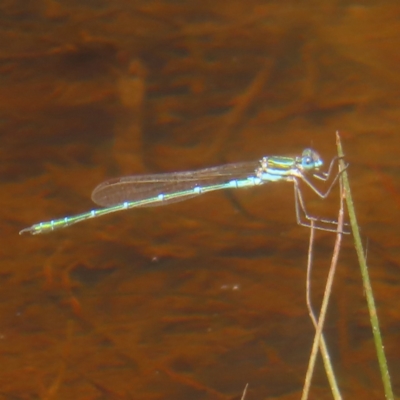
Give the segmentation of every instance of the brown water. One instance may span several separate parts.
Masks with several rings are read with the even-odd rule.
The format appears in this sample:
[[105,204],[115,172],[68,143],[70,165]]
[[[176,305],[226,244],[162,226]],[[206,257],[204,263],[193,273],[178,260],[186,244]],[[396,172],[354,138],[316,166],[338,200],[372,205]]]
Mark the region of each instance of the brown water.
[[[295,224],[292,187],[284,183],[246,190],[211,194],[166,207],[134,210],[89,221],[49,235],[18,236],[19,230],[33,223],[91,210],[90,190],[107,178],[132,174],[195,169],[230,162],[255,160],[266,154],[299,154],[304,147],[314,146],[327,161],[335,154],[335,131],[339,128],[350,167],[349,172],[364,241],[368,244],[368,260],[395,391],[399,392],[400,318],[399,222],[400,213],[399,156],[400,98],[400,6],[395,2],[312,2],[218,1],[208,2],[54,1],[20,2],[9,0],[0,5],[0,56],[1,214],[0,399],[239,399],[245,385],[250,384],[246,399],[299,399],[314,332],[305,305],[305,276],[308,230]],[[362,286],[350,236],[344,241],[325,332],[344,398],[384,398]],[[313,300],[319,304],[334,241],[332,234],[318,233],[313,278]],[[306,202],[313,213],[334,218],[338,211],[335,196],[323,202],[310,193]],[[331,398],[321,362],[313,379],[312,399]]]

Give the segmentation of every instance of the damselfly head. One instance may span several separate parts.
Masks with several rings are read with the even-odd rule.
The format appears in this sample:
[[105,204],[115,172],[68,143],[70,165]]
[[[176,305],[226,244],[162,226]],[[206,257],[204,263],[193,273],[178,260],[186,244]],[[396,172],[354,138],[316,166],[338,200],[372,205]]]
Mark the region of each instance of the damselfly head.
[[323,164],[322,160],[317,152],[309,148],[308,148],[303,151],[301,159],[301,165],[304,170],[316,170],[320,168]]

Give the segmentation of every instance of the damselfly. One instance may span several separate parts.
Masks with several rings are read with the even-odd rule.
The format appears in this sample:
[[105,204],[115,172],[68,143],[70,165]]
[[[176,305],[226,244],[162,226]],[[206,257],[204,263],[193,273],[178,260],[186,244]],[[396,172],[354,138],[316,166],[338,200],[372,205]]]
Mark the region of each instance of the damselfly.
[[335,221],[325,220],[308,215],[304,203],[299,184],[301,180],[314,191],[321,199],[327,197],[340,174],[336,175],[331,184],[325,192],[320,191],[310,179],[312,177],[326,182],[331,174],[335,159],[333,159],[327,172],[318,174],[319,169],[324,164],[318,153],[311,149],[305,149],[300,157],[268,156],[258,161],[228,164],[220,166],[193,171],[123,177],[109,180],[102,183],[95,188],[92,193],[92,200],[103,208],[93,210],[77,215],[35,224],[20,231],[20,234],[29,233],[34,235],[53,231],[89,219],[119,211],[137,207],[148,207],[164,205],[185,200],[212,191],[231,188],[242,188],[261,185],[268,182],[288,181],[294,183],[295,205],[297,223],[304,226],[310,226],[310,221],[316,222],[320,226],[313,225],[317,229],[336,232]]

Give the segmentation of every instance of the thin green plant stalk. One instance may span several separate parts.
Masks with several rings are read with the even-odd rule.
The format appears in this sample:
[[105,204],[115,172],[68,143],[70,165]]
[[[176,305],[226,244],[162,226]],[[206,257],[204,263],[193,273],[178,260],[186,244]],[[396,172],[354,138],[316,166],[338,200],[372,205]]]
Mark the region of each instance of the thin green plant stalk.
[[[386,400],[393,400],[394,398],[390,377],[383,345],[375,303],[364,252],[352,198],[348,176],[346,170],[344,170],[341,177],[343,181],[345,195],[349,218],[354,240],[355,247],[361,271],[364,289],[368,307],[377,356],[382,378]],[[345,165],[343,159],[344,155],[340,139],[339,132],[336,132],[338,154],[341,159],[339,161],[343,169]]]
[[[323,333],[321,333],[320,344],[319,346],[325,369],[329,383],[331,388],[332,394],[335,400],[341,400],[342,398],[336,379],[333,369],[330,357],[326,343]],[[312,305],[310,295],[310,287],[312,264],[312,255],[314,240],[315,230],[312,223],[310,231],[310,236],[308,256],[307,269],[306,301],[309,314],[315,328],[317,329],[318,324]],[[311,385],[311,379],[309,383]]]
[[[322,330],[325,322],[326,314],[331,292],[340,250],[343,232],[344,212],[344,203],[343,199],[346,194],[342,188],[342,184],[340,184],[340,206],[337,225],[337,232],[331,263],[325,288],[324,296],[322,302],[321,309],[316,327],[316,331],[312,348],[301,399],[304,400],[308,399],[311,382],[318,352],[318,347],[322,347]],[[327,371],[329,380],[334,397],[340,399],[340,393],[338,387],[332,386],[332,382],[337,380],[334,377],[333,369],[328,367]],[[339,173],[342,173],[346,165],[339,163]],[[325,364],[326,359],[323,357],[325,366],[331,362]],[[311,230],[313,230],[313,226],[311,226]],[[341,176],[339,180],[341,182]]]

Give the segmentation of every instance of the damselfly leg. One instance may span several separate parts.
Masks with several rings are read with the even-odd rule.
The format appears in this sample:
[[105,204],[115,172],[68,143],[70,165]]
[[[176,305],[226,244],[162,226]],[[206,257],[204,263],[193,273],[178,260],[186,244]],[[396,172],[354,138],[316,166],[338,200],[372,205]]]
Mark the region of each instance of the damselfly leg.
[[[300,187],[299,180],[300,179],[321,198],[325,199],[328,197],[343,171],[349,166],[347,164],[344,169],[337,173],[326,191],[324,192],[319,189],[302,173],[295,177],[293,177],[294,189],[295,207],[297,223],[302,226],[330,232],[337,232],[337,221],[311,216],[307,211]],[[330,166],[327,172],[321,175],[313,174],[313,177],[326,182],[330,177],[335,163],[340,157],[336,157],[331,160]],[[348,234],[351,232],[344,231],[340,233]],[[349,226],[346,222],[344,225]]]

